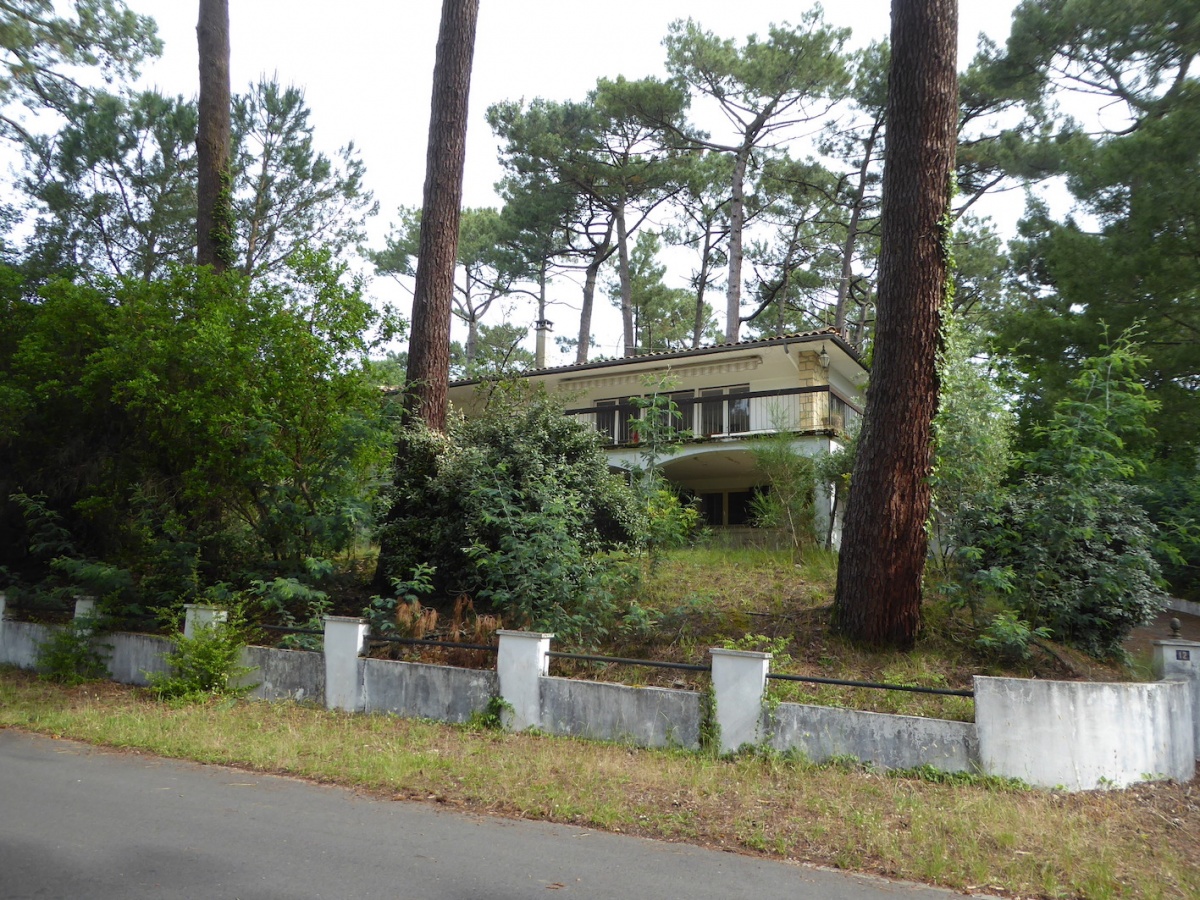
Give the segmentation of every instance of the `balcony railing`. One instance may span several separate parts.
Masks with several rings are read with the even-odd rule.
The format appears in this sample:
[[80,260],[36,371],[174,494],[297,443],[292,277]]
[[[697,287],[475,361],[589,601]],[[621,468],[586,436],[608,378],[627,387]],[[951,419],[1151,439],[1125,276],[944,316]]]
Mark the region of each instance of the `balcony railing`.
[[[848,434],[856,429],[862,410],[827,385],[768,391],[728,393],[717,396],[699,396],[676,393],[668,395],[676,408],[668,421],[672,428],[695,439],[717,439],[780,432]],[[618,401],[600,401],[596,406],[566,410],[567,414],[585,422],[607,437],[607,442],[615,446],[637,443],[637,439],[629,421],[654,414],[667,415],[660,409],[656,411],[641,409],[629,398]]]

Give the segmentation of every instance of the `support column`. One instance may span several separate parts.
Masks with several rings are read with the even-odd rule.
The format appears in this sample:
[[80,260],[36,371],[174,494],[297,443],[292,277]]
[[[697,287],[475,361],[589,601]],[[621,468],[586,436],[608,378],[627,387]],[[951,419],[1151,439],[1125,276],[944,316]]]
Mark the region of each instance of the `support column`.
[[327,709],[340,709],[352,712],[362,711],[365,705],[363,695],[360,656],[365,650],[369,628],[368,623],[361,618],[351,617],[325,616],[324,622],[325,700]]
[[1194,752],[1195,757],[1200,760],[1200,642],[1179,639],[1153,641],[1152,669],[1156,679],[1162,681],[1184,681],[1190,685]]
[[218,607],[205,604],[185,604],[184,638],[190,638],[195,637],[198,631],[207,627],[213,627],[218,623],[225,623],[228,618],[228,611]]
[[752,651],[739,651],[714,648],[709,650],[712,657],[712,680],[715,697],[715,716],[720,735],[720,750],[721,754],[737,752],[743,745],[756,745],[764,739],[763,719],[766,680],[772,653]]
[[497,658],[497,671],[501,697],[509,707],[503,712],[503,724],[508,731],[520,731],[541,726],[541,700],[539,679],[548,675],[550,642],[554,634],[500,630]]
[[75,595],[74,619],[94,618],[95,614],[96,598],[88,595]]

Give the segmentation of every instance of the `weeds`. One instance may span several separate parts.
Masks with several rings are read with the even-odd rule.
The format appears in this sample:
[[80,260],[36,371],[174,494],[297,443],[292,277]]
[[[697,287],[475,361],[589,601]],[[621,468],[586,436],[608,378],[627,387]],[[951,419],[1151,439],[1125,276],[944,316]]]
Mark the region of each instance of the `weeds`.
[[48,639],[37,646],[36,670],[41,678],[65,685],[76,685],[108,678],[109,674],[104,652],[110,648],[101,642],[98,636],[99,621],[92,617],[81,617],[65,625],[54,629]]

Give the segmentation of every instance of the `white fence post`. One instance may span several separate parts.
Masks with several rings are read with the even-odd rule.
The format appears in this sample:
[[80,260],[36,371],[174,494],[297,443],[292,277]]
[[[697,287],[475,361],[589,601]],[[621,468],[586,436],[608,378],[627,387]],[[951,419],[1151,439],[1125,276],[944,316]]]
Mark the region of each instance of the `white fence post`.
[[227,621],[228,617],[227,611],[211,605],[203,604],[185,604],[184,638],[193,638],[197,631],[204,627],[211,627]]
[[720,753],[733,753],[746,744],[755,745],[764,738],[763,729],[764,701],[767,675],[772,654],[766,652],[729,650],[712,647],[712,679],[714,694],[716,723],[720,731]]
[[326,680],[325,687],[325,701],[327,709],[340,709],[352,712],[363,710],[364,706],[360,657],[366,647],[369,625],[364,619],[353,617],[325,616],[324,621],[324,656]]
[[76,620],[94,617],[96,604],[96,598],[88,595],[75,595],[74,619]]
[[507,730],[518,731],[541,726],[541,699],[539,679],[548,675],[550,642],[554,634],[544,633],[498,630],[497,672],[501,698],[507,705],[503,715],[503,725]]
[[1200,642],[1177,639],[1154,640],[1152,666],[1153,672],[1157,680],[1184,681],[1190,685],[1193,732],[1194,755],[1200,760]]

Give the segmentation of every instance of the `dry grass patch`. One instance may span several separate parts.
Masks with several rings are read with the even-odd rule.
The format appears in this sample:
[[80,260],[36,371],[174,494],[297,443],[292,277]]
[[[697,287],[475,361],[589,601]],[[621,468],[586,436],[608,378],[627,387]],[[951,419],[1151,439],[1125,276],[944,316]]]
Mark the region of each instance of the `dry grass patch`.
[[532,735],[509,735],[384,716],[351,716],[293,704],[231,703],[174,707],[148,701],[131,689],[105,684],[60,689],[16,672],[0,675],[0,724],[106,745],[347,785],[393,798],[426,800],[509,816],[542,819],[732,849],[965,889],[1000,891],[1024,897],[1189,898],[1200,896],[1200,799],[1196,785],[1146,785],[1127,791],[1064,795],[998,783],[937,783],[918,777],[897,777],[855,766],[814,766],[793,760],[755,756],[722,761],[698,754],[636,750],[614,745]]

